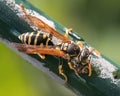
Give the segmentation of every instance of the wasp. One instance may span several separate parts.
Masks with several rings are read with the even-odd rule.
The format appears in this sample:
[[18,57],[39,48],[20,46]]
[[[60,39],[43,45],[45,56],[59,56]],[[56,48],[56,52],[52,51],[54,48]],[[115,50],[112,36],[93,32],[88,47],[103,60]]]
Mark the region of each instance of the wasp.
[[[91,60],[90,56],[94,50],[90,50],[90,48],[86,47],[82,41],[77,41],[75,42],[69,39],[69,32],[72,32],[72,29],[68,29],[64,35],[63,35],[58,32],[53,28],[40,19],[34,16],[28,14],[25,9],[23,5],[21,4],[20,6],[24,14],[27,21],[31,24],[33,24],[33,25],[47,33],[51,33],[50,34],[49,36],[44,33],[38,32],[30,32],[24,33],[17,37],[25,44],[15,43],[14,44],[18,49],[19,51],[24,52],[28,54],[36,54],[41,57],[39,58],[45,59],[46,54],[47,55],[51,55],[56,56],[60,58],[60,61],[63,59],[67,60],[69,68],[78,76],[80,76],[82,74],[88,74],[86,75],[91,76],[92,74],[92,69]],[[63,66],[62,62],[60,62],[58,67],[59,73],[61,75],[64,77],[66,82],[68,81],[68,79],[65,73],[64,74]],[[63,42],[57,43],[59,44],[54,44],[54,41],[52,41],[52,37],[54,36],[62,41]]]

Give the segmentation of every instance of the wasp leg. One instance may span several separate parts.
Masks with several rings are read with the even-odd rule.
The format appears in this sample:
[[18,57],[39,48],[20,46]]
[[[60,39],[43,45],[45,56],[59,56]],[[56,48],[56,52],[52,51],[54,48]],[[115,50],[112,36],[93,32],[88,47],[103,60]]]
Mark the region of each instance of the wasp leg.
[[88,62],[85,64],[88,64],[88,76],[91,76],[92,74],[92,67],[90,63],[90,60],[89,59],[85,61]]
[[88,63],[88,68],[89,72],[88,76],[91,76],[92,74],[92,68],[90,63]]
[[82,70],[81,69],[82,74],[87,74],[88,73],[89,78],[92,74],[92,70],[90,62],[87,67],[86,65]]
[[63,76],[65,79],[65,84],[68,80],[68,79],[66,75],[63,71],[62,67],[63,63],[63,60],[60,56],[59,63],[59,67],[58,65],[59,73],[59,74]]
[[59,71],[59,74],[63,76],[65,78],[65,82],[69,81],[68,80],[67,76],[64,74],[61,63],[58,67]]
[[45,55],[38,54],[38,55],[41,59],[45,59],[46,58]]
[[68,38],[69,34],[69,32],[72,32],[72,28],[68,28],[70,29],[67,29],[65,35],[64,33],[64,37]]
[[99,56],[100,58],[101,54],[98,50],[94,49],[93,52],[94,53],[98,56]]
[[79,77],[80,77],[76,69],[72,66],[71,62],[68,62],[68,65],[70,69],[74,71],[75,74]]
[[82,68],[81,73],[83,74],[87,74],[89,69],[88,70],[88,66],[86,66]]

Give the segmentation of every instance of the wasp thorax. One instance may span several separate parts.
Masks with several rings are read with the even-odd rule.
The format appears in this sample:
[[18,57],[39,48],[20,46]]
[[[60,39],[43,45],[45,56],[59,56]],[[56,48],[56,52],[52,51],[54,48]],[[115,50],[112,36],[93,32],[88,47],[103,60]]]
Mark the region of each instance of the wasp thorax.
[[71,56],[78,56],[80,54],[80,50],[79,46],[74,43],[72,43],[68,45],[66,52]]

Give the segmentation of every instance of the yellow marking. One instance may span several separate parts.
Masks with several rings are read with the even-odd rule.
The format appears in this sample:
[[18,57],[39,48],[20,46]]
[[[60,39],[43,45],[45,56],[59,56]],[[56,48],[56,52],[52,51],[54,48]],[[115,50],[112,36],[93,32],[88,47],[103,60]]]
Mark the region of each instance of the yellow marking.
[[36,45],[38,40],[38,38],[40,34],[40,32],[38,32],[36,36],[34,41],[34,45]]
[[38,54],[38,55],[41,59],[45,59],[45,55]]
[[68,80],[68,78],[67,77],[64,73],[62,69],[62,65],[59,65],[58,67],[59,71],[59,74],[63,76],[65,79],[65,84]]
[[76,44],[80,46],[82,48],[84,48],[84,46],[83,42],[79,41],[76,43]]
[[49,37],[46,42],[46,46],[48,46],[48,41],[49,43],[50,39]]
[[43,39],[45,39],[47,37],[46,34],[43,34]]
[[34,32],[30,33],[28,40],[28,41],[29,46],[31,42],[31,38]]
[[20,35],[18,37],[22,42],[24,40],[23,37],[24,34]]
[[65,48],[62,50],[66,51],[67,49],[67,47],[63,47]]
[[54,49],[61,50],[59,49],[61,48],[57,47]]
[[25,33],[24,36],[24,40],[23,40],[25,44],[26,42],[26,36],[30,33]]
[[64,36],[67,38],[68,38],[68,34],[69,34],[67,30]]
[[68,45],[68,43],[65,43],[64,46],[67,47]]
[[62,50],[66,51],[68,46],[68,43],[63,43],[61,47]]
[[21,41],[21,35],[20,35],[18,37]]
[[69,28],[68,31],[69,32],[73,32],[73,28]]

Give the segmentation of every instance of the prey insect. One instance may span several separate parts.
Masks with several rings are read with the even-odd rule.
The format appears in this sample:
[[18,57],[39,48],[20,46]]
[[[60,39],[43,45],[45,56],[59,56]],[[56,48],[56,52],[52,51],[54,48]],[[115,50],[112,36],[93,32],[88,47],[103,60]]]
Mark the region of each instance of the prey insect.
[[[67,30],[65,34],[66,35],[63,35],[58,32],[53,28],[40,19],[34,16],[29,15],[24,8],[24,6],[22,5],[20,5],[21,8],[25,16],[25,17],[30,24],[32,24],[40,29],[45,32],[50,33],[50,34],[48,37],[45,33],[37,32],[31,32],[24,33],[19,36],[19,39],[25,44],[15,43],[14,44],[18,49],[19,51],[24,52],[30,54],[36,54],[40,56],[40,58],[45,59],[45,55],[49,55],[58,56],[60,59],[60,61],[63,59],[67,60],[69,68],[79,77],[82,74],[88,74],[86,75],[91,76],[92,74],[92,66],[90,60],[91,62],[90,54],[95,50],[90,50],[89,48],[84,45],[82,41],[79,41],[75,42],[71,40],[68,38],[69,34],[72,30],[70,29]],[[68,81],[68,79],[66,75],[63,70],[62,66],[63,66],[62,62],[60,62],[59,66],[58,65],[59,74],[63,76],[64,77],[66,82]],[[63,42],[59,42],[59,44],[55,44],[54,41],[52,41],[53,36],[61,40]]]

